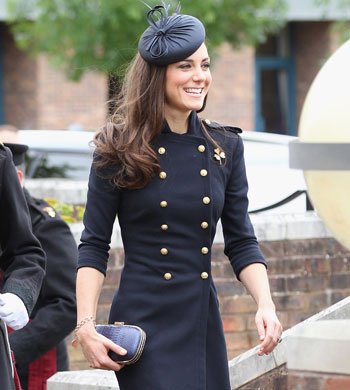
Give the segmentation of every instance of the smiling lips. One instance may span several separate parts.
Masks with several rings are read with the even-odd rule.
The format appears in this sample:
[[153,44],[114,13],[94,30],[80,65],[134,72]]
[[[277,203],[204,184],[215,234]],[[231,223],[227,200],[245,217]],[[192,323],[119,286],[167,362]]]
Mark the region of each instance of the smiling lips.
[[185,92],[188,94],[197,96],[201,96],[203,91],[204,91],[204,88],[184,88]]

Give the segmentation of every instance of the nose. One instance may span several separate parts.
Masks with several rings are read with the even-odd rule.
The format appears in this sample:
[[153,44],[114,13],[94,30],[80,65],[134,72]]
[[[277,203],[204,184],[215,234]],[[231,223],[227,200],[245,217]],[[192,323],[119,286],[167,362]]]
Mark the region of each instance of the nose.
[[196,81],[204,81],[205,79],[205,74],[201,66],[200,66],[196,68],[194,73],[193,76],[193,80]]

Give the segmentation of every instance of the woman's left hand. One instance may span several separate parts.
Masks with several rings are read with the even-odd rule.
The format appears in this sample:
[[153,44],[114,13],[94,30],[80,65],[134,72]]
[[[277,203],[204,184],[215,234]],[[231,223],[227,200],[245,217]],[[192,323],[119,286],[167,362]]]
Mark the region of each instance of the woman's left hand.
[[268,355],[277,345],[280,341],[283,329],[281,324],[277,317],[274,307],[268,306],[263,307],[259,307],[255,317],[255,320],[259,335],[259,337],[262,342],[259,349],[258,356]]

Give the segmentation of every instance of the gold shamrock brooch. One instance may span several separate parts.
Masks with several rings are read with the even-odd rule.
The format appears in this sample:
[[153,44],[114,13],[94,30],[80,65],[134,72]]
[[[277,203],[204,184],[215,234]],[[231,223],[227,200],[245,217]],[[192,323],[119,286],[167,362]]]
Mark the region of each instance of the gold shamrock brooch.
[[214,159],[218,161],[219,161],[219,162],[221,166],[224,161],[226,156],[225,157],[225,152],[220,149],[221,148],[218,148],[214,149]]

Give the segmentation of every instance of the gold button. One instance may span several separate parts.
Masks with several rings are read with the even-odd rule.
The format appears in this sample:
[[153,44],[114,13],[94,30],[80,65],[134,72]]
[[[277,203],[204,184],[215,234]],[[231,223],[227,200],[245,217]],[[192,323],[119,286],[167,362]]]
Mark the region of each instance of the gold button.
[[207,229],[208,227],[208,223],[205,221],[201,223],[201,227],[204,229]]
[[164,277],[165,280],[169,280],[172,279],[172,274],[170,273],[165,273],[163,277]]
[[207,170],[203,169],[200,171],[200,175],[203,177],[207,176],[208,173]]
[[211,201],[209,197],[204,197],[203,199],[203,203],[207,205],[211,202],[209,201]]
[[163,180],[166,179],[167,175],[166,172],[163,172],[163,171],[159,173],[160,180],[161,179]]
[[161,207],[163,208],[167,207],[168,203],[165,201],[161,201],[160,204]]
[[167,255],[168,253],[168,249],[166,248],[162,248],[160,251],[161,254],[163,255]]
[[166,150],[164,147],[160,147],[158,150],[158,153],[162,155],[165,154]]
[[162,224],[161,227],[162,230],[164,231],[168,230],[168,225],[166,224]]
[[206,150],[206,149],[204,145],[199,145],[198,147],[198,151],[202,153]]
[[207,247],[202,247],[201,252],[201,253],[205,255],[206,254],[208,254],[209,250]]
[[204,280],[208,278],[209,276],[207,272],[202,272],[201,274],[201,278]]

